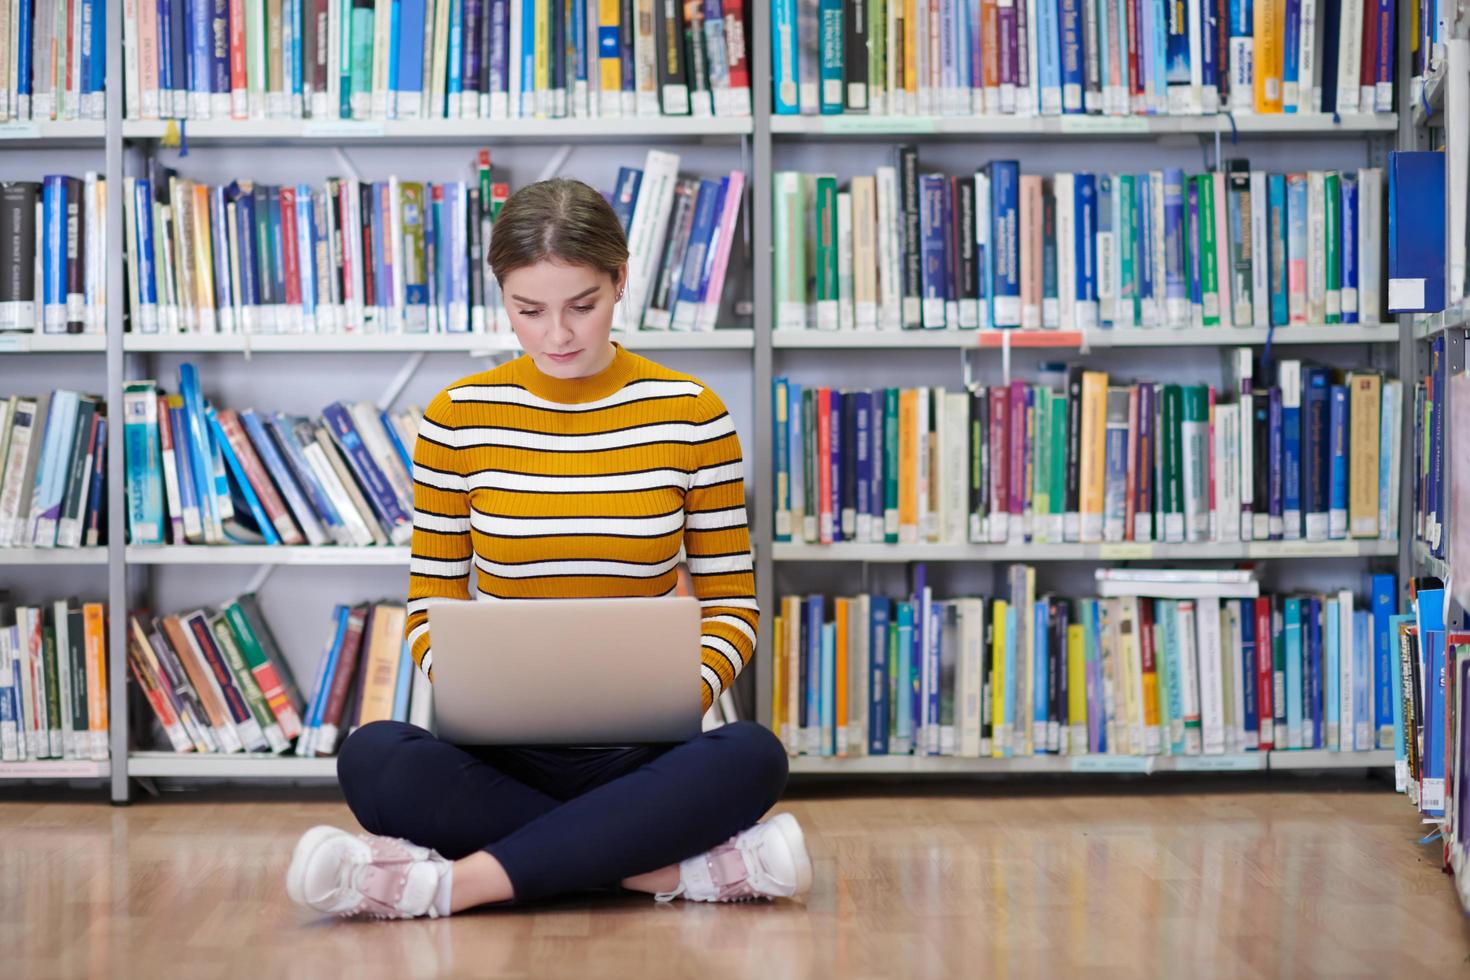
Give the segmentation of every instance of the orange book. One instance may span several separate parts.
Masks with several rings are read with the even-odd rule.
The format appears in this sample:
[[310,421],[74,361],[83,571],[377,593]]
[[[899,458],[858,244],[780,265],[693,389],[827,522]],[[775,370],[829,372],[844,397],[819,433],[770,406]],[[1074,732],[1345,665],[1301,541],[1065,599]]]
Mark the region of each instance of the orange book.
[[917,12],[917,0],[892,0],[892,2],[904,2],[903,26],[904,30],[904,87],[908,95],[908,108],[911,113],[918,113],[918,94],[919,86],[917,53],[920,40],[918,35]]
[[832,543],[834,519],[840,520],[840,515],[833,516],[832,494],[831,425],[840,424],[840,419],[833,419],[831,411],[831,390],[827,387],[817,388],[815,412],[817,424],[817,464],[816,469],[817,485],[818,541],[824,544]]
[[1043,206],[1042,181],[1040,174],[1021,175],[1019,189],[1020,247],[1021,326],[1024,330],[1040,328],[1042,324],[1042,300],[1043,254],[1042,216]]
[[917,473],[918,461],[917,416],[919,391],[913,389],[902,389],[899,394],[898,464],[899,544],[916,544],[918,532],[918,488]]
[[999,9],[996,0],[980,0],[980,15],[982,80],[984,88],[984,112],[989,113],[1000,113],[1000,77]]
[[1254,103],[1256,113],[1281,113],[1283,109],[1283,49],[1285,34],[1285,0],[1257,0],[1254,10],[1254,43],[1253,47]]
[[210,667],[197,653],[177,615],[171,615],[158,619],[157,624],[185,671],[199,698],[221,751],[228,752],[240,751],[243,746],[221,692],[210,671]]
[[1087,371],[1082,375],[1081,435],[1080,439],[1079,490],[1080,541],[1085,542],[1101,542],[1103,538],[1103,523],[1106,458],[1106,405],[1108,378],[1107,372]]
[[847,756],[848,684],[847,674],[848,666],[848,598],[836,597],[834,601],[835,609],[835,627],[834,710],[836,754],[840,757]]
[[83,604],[85,665],[90,759],[99,761],[108,759],[108,730],[109,726],[108,703],[105,606],[98,601]]

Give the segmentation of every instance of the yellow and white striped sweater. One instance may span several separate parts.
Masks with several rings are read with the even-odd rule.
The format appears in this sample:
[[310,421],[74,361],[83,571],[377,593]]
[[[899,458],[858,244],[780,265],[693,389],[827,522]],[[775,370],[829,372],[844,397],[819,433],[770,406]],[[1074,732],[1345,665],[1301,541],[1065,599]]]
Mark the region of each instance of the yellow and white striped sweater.
[[753,655],[759,618],[745,505],[741,449],[731,418],[718,396],[701,382],[617,347],[613,362],[598,375],[570,380],[546,376],[528,356],[456,382],[435,397],[425,412],[414,453],[414,525],[406,634],[416,663],[433,677],[427,607],[438,600],[663,596],[675,592],[681,542],[702,614],[702,696],[707,709]]

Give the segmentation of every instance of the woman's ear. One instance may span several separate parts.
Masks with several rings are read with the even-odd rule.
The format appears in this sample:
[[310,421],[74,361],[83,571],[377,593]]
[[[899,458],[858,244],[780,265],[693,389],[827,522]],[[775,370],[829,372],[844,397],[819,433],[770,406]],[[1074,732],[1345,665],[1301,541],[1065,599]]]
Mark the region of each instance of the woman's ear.
[[615,295],[621,297],[627,285],[628,275],[628,267],[626,261],[618,269],[614,277]]

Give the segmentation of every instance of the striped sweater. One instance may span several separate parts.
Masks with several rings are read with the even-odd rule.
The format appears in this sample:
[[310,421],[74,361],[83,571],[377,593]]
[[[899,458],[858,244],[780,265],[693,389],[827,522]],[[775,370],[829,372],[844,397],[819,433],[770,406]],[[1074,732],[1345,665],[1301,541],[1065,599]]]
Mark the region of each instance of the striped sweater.
[[732,420],[717,394],[697,380],[617,347],[611,364],[595,376],[563,380],[544,375],[527,356],[456,382],[439,394],[426,409],[414,452],[414,521],[406,635],[415,661],[433,678],[427,607],[438,600],[662,596],[674,593],[682,543],[695,594],[702,606],[701,690],[707,709],[753,656],[759,616],[745,507],[742,454]]

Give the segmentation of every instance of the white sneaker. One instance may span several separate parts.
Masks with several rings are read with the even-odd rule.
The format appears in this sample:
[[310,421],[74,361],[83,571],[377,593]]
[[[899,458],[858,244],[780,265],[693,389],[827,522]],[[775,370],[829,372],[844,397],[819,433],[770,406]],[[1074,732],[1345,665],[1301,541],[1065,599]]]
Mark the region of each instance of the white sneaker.
[[451,863],[432,850],[395,838],[351,833],[329,826],[317,826],[306,832],[295,847],[287,878],[288,896],[296,903],[316,911],[341,916],[368,916],[378,918],[405,918],[447,915]]
[[666,902],[680,896],[691,901],[728,902],[794,897],[809,891],[812,879],[812,869],[802,830],[793,815],[782,813],[749,828],[719,846],[680,863],[680,883],[674,891],[656,895],[657,901]]

